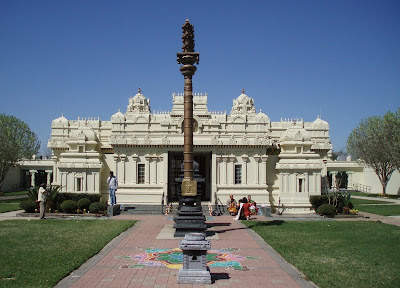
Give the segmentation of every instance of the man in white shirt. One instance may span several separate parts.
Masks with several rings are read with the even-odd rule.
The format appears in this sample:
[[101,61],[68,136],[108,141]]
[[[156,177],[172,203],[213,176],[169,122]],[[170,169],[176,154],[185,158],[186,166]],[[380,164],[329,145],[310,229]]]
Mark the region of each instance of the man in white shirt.
[[41,184],[39,189],[38,192],[38,198],[37,202],[39,202],[40,212],[40,219],[46,219],[45,217],[46,199],[47,194],[47,190],[45,189],[46,185],[44,184],[45,183]]
[[113,175],[113,171],[110,171],[110,175],[107,179],[107,181],[109,189],[110,197],[110,205],[116,205],[116,197],[115,192],[117,191],[118,185],[118,181],[116,177],[116,176]]

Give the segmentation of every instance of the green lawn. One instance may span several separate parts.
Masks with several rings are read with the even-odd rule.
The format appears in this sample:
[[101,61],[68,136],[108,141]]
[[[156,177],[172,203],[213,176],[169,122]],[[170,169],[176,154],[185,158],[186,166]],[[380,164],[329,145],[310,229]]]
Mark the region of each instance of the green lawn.
[[21,201],[25,199],[16,199],[14,200],[6,200],[0,201],[0,213],[2,213],[12,211],[21,210],[20,206],[19,206]]
[[133,225],[135,221],[89,220],[56,220],[34,221],[13,220],[0,222],[0,287],[52,287],[91,257],[96,254],[109,242],[115,237]]
[[26,195],[27,197],[27,191],[25,190],[21,190],[23,191],[11,192],[3,192],[0,196],[15,196]]
[[400,205],[370,205],[366,206],[357,206],[354,208],[364,212],[376,214],[384,216],[393,216],[400,215]]
[[299,222],[295,221],[291,222],[277,221],[266,222],[248,221],[242,221],[256,232],[270,245],[289,262],[295,266],[304,273],[306,277],[322,288],[351,287],[399,287],[400,279],[399,269],[400,265],[400,227],[374,222],[315,221]]
[[[368,197],[372,197],[381,198],[380,195],[381,194],[374,194],[361,192],[355,191],[350,193],[352,194],[350,195],[361,196]],[[400,195],[386,194],[386,196],[387,198],[398,199],[400,198]]]
[[361,199],[351,198],[351,200],[350,200],[353,204],[355,206],[366,204],[389,204],[391,203],[383,201],[375,200],[371,200]]

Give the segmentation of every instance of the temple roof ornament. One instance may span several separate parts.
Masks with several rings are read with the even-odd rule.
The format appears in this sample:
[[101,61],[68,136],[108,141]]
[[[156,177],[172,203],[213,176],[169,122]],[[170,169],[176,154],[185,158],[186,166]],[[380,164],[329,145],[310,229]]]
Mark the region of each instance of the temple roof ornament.
[[308,132],[303,128],[294,125],[285,131],[281,134],[280,141],[283,142],[306,142],[311,141],[311,136],[309,132]]
[[91,129],[79,129],[79,130],[72,131],[70,139],[74,141],[80,141],[78,140],[85,141],[97,141],[98,139],[96,133]]
[[150,107],[150,100],[145,97],[141,92],[141,88],[139,88],[137,94],[133,97],[129,99],[129,103],[127,107],[127,113],[131,112],[138,113],[144,113],[148,114],[151,112]]
[[320,119],[319,115],[316,120],[312,123],[313,128],[324,129],[329,129],[329,125],[328,122],[324,121],[325,120]]
[[62,113],[62,116],[58,118],[53,120],[52,122],[52,126],[57,126],[59,127],[68,126],[68,122],[67,117],[66,119]]
[[118,112],[112,115],[111,120],[113,122],[123,122],[125,118],[124,116],[125,115],[121,113],[119,109]]
[[254,100],[246,95],[245,93],[244,95],[244,89],[242,89],[242,94],[237,98],[233,100],[233,108],[232,106],[231,114],[256,114],[256,110],[254,104]]

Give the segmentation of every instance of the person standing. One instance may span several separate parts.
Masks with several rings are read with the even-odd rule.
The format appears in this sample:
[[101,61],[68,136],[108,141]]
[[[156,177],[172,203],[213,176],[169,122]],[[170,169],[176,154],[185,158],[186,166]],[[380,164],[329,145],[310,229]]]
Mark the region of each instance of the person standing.
[[110,175],[107,179],[108,187],[109,187],[110,199],[110,204],[113,205],[111,206],[116,205],[116,196],[115,194],[117,190],[118,186],[118,181],[116,176],[114,176],[113,171],[110,171]]
[[46,187],[44,183],[42,184],[41,184],[39,189],[38,192],[38,198],[37,202],[39,202],[40,214],[40,219],[46,219],[45,216],[46,202],[47,190],[44,188]]

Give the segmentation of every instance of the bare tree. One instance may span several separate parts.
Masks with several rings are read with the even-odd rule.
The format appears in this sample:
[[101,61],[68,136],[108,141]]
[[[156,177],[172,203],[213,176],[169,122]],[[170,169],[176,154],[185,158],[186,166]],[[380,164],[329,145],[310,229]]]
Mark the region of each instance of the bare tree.
[[2,114],[0,114],[0,192],[4,180],[10,168],[14,166],[19,161],[25,158],[31,158],[33,154],[37,153],[40,147],[40,142],[37,138],[36,134],[30,130],[29,126],[24,122],[13,116]]

